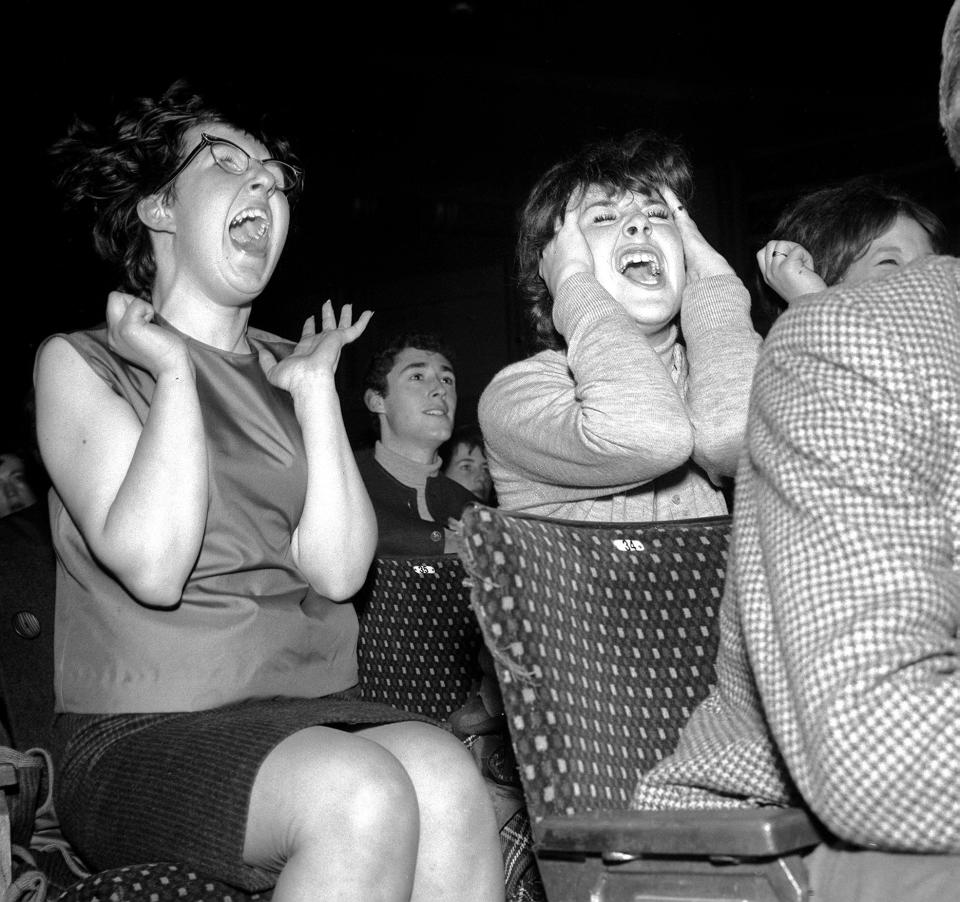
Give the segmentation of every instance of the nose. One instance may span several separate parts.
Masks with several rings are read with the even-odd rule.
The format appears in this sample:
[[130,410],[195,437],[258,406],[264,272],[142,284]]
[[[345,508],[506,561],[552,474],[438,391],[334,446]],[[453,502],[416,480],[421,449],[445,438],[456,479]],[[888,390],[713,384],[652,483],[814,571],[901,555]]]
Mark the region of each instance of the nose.
[[263,164],[256,160],[251,160],[248,171],[251,190],[256,191],[263,191],[268,198],[273,195],[277,189],[277,179]]
[[624,220],[624,233],[631,237],[635,237],[639,234],[648,235],[652,233],[652,227],[649,218],[641,211],[636,211]]

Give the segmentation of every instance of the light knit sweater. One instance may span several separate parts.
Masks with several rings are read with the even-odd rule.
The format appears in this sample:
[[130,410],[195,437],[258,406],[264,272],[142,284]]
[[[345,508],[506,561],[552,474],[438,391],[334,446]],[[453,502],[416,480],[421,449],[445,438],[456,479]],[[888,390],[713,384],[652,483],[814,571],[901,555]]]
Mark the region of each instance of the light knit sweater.
[[545,350],[498,372],[481,396],[478,413],[500,507],[559,518],[599,521],[652,521],[721,515],[728,511],[720,483],[735,473],[744,435],[751,381],[761,339],[751,325],[749,293],[734,274],[701,279],[685,291],[681,311],[682,347],[674,329],[668,342],[656,349],[625,310],[588,274],[582,273],[565,280],[554,301],[553,320],[567,343],[567,351]]

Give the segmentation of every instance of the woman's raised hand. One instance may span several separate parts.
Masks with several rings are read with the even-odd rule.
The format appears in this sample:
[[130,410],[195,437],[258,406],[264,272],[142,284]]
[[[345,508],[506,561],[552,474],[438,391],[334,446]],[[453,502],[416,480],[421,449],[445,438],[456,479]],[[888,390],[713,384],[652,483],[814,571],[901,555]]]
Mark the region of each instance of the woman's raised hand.
[[672,214],[680,234],[684,250],[687,281],[688,286],[698,280],[712,276],[734,274],[734,270],[722,255],[713,248],[704,237],[675,193],[668,186],[661,186],[661,194]]
[[308,317],[304,324],[300,340],[290,355],[268,370],[267,375],[271,384],[293,393],[305,381],[316,375],[331,376],[335,374],[342,348],[361,336],[374,313],[368,310],[363,312],[354,324],[352,317],[352,304],[343,305],[338,322],[332,303],[329,299],[324,303],[321,313],[321,331],[316,333],[314,316]]
[[546,285],[551,298],[555,298],[560,287],[567,278],[579,272],[594,273],[594,260],[589,246],[579,224],[579,204],[571,205],[566,209],[563,220],[554,236],[542,251],[539,272]]
[[106,316],[108,342],[111,349],[128,361],[146,370],[156,377],[166,370],[173,370],[189,363],[189,357],[185,343],[179,335],[164,329],[154,323],[155,310],[152,304],[138,297],[117,291],[111,291],[108,297]]
[[801,245],[794,242],[782,240],[771,240],[757,252],[756,258],[764,281],[788,304],[800,296],[821,291],[827,287],[824,281],[814,270],[814,261],[809,252]]

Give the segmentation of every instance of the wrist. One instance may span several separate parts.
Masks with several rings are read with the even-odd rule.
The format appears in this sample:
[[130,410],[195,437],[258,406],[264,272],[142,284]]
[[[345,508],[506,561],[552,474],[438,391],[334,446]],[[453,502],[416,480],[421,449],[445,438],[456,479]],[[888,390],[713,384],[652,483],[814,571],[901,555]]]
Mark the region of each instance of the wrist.
[[158,382],[164,381],[174,383],[194,383],[196,376],[195,364],[189,355],[186,351],[181,355],[164,361],[162,365],[157,368],[155,375]]
[[290,384],[286,387],[293,400],[295,408],[299,413],[300,408],[308,409],[331,394],[336,396],[337,392],[334,374],[330,372],[306,372],[298,375],[295,379],[291,379]]

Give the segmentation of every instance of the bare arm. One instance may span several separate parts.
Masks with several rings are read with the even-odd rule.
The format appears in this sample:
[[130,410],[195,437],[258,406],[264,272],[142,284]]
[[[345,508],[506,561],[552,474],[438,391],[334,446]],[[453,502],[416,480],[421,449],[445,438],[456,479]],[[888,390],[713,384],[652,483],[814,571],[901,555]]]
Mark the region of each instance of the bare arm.
[[322,310],[322,332],[315,333],[312,317],[308,320],[296,351],[267,373],[271,383],[290,392],[305,444],[308,474],[307,491],[302,516],[292,538],[292,551],[298,567],[316,591],[333,600],[344,600],[355,594],[364,581],[376,549],[377,529],[375,514],[356,464],[344,427],[334,377],[341,349],[361,335],[372,314],[368,310],[353,324],[350,305],[345,305],[338,324],[329,300]]
[[149,413],[142,426],[130,405],[113,391],[64,339],[51,339],[38,357],[36,382],[38,439],[42,457],[56,489],[92,551],[138,601],[152,606],[176,606],[199,552],[207,506],[207,462],[205,442],[192,365],[182,340],[152,323],[153,307],[140,300],[113,293],[108,303],[107,320],[111,346],[124,357],[149,371],[157,381]]

